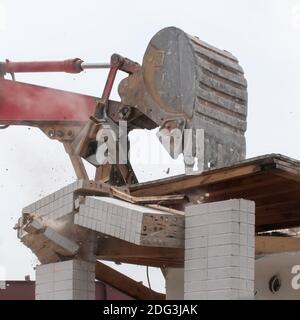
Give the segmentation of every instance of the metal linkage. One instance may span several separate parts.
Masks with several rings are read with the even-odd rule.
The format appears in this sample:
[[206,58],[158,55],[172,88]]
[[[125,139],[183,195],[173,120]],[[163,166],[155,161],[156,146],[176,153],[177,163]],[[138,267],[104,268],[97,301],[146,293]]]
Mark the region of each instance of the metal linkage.
[[4,62],[0,62],[0,76],[3,76],[8,73],[12,74],[16,73],[47,72],[58,72],[75,73],[79,73],[84,70],[91,69],[103,69],[116,68],[126,72],[130,74],[136,71],[140,67],[139,64],[132,61],[117,54],[113,54],[111,58],[111,62],[109,63],[96,62],[94,63],[85,62],[78,58],[70,59],[59,61],[37,61],[17,62],[9,61],[8,59]]

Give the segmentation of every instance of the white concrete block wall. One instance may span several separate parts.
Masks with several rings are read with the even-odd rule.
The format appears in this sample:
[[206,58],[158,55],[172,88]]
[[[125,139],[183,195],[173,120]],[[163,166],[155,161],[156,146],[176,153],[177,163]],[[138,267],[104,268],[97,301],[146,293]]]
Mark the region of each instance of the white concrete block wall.
[[75,255],[78,251],[80,247],[79,246],[75,241],[71,240],[60,234],[53,229],[49,227],[48,226],[45,230],[44,234],[45,238],[46,238],[52,242],[53,244],[58,246],[64,249],[70,255]]
[[[129,203],[125,201],[108,197],[80,197],[74,192],[84,186],[84,181],[80,180],[42,199],[23,209],[23,215],[29,214],[42,221],[45,226],[54,226],[51,222],[70,214],[74,217],[74,224],[117,238],[139,245],[163,247],[181,247],[184,237],[184,231],[183,227],[184,221],[183,217],[179,218],[165,212],[147,207]],[[52,236],[53,230],[51,231],[46,229],[45,236],[56,243],[59,241],[66,243],[58,235]],[[36,228],[31,224],[26,225],[26,231],[30,233],[34,233]],[[64,246],[69,251],[75,252],[77,249],[70,243]],[[22,231],[24,220],[20,219],[20,226]],[[23,237],[27,233],[19,232],[19,237]],[[176,228],[179,224],[182,228]]]
[[93,230],[139,245],[142,244],[142,231],[143,219],[145,214],[165,214],[163,212],[142,206],[132,204],[118,199],[106,197],[85,197],[85,203],[80,205],[79,211],[75,216],[74,223]]
[[255,261],[254,257],[255,245],[255,204],[251,201],[240,199],[234,199],[230,200],[205,204],[192,205],[186,208],[185,245],[185,264],[184,287],[184,299],[239,299],[252,298],[254,294],[254,265]]
[[95,300],[95,269],[94,263],[87,262],[79,260],[69,260],[67,261],[36,266],[36,300]]
[[50,219],[54,220],[58,219],[63,216],[73,212],[74,208],[74,203],[75,199],[74,196],[74,191],[79,188],[83,187],[83,180],[79,180],[51,194],[28,206],[23,209],[22,214],[35,214],[46,219]]

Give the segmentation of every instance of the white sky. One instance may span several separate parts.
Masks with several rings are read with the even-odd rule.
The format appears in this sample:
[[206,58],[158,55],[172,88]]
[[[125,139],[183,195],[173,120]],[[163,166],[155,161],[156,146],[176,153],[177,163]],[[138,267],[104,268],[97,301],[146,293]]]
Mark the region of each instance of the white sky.
[[[299,99],[300,49],[300,0],[226,0],[184,0],[145,1],[130,0],[98,1],[94,0],[76,1],[0,0],[0,60],[26,60],[61,59],[79,57],[88,62],[109,62],[110,55],[116,52],[140,62],[148,42],[157,31],[166,26],[175,26],[217,47],[231,52],[239,58],[248,82],[249,104],[248,108],[247,157],[271,153],[281,153],[300,160],[299,135],[300,131],[299,122],[300,117]],[[33,267],[37,261],[27,248],[21,244],[12,228],[20,215],[23,207],[73,181],[75,177],[62,145],[49,139],[37,129],[12,127],[0,133],[0,278],[23,279],[26,273],[34,277]],[[100,96],[107,72],[90,71],[79,75],[53,74],[35,74],[17,75],[17,80]],[[154,134],[138,133],[133,136],[132,144],[136,162],[135,169],[141,181],[165,176],[164,171],[171,166],[171,174],[182,173],[183,165],[174,162],[152,165],[145,161],[144,152],[145,139],[151,139],[151,154],[157,155],[159,146]],[[145,281],[145,267],[123,266],[118,268],[136,279]],[[151,269],[150,276],[153,289],[164,290],[164,284],[159,270]]]

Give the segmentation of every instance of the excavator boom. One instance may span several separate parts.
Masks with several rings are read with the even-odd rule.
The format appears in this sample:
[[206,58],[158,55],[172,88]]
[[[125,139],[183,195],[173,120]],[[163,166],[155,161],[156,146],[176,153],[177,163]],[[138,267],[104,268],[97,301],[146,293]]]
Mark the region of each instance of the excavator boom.
[[[198,170],[229,165],[245,158],[246,149],[245,138],[247,110],[247,83],[242,69],[237,60],[231,53],[216,48],[174,27],[169,27],[160,31],[151,39],[144,56],[142,65],[116,54],[112,55],[109,63],[87,63],[78,58],[59,61],[29,62],[12,62],[7,60],[0,65],[0,98],[0,125],[26,125],[39,127],[52,139],[56,139],[67,145],[66,149],[70,156],[86,159],[97,167],[104,168],[104,163],[97,160],[97,152],[106,145],[105,140],[99,145],[98,140],[99,132],[104,132],[106,127],[111,127],[114,132],[111,136],[118,136],[119,121],[127,121],[127,132],[135,128],[150,129],[159,127],[159,136],[162,141],[165,136],[172,141],[169,151],[171,156],[175,157],[174,131],[181,137],[178,141],[182,148],[188,142],[192,146],[190,155],[186,156],[183,149],[187,172],[194,166],[194,157],[198,158]],[[16,72],[60,72],[77,73],[90,68],[110,68],[106,83],[100,98],[3,79],[6,74],[11,74],[14,81]],[[107,163],[110,178],[101,176],[105,180],[118,185],[137,182],[130,164],[124,165]],[[126,72],[128,76],[120,82],[118,89],[121,101],[110,101],[110,94],[119,70]],[[204,132],[201,147],[195,138],[199,129]],[[198,150],[203,149],[203,158],[199,159]],[[190,130],[189,139],[184,136],[185,130]],[[123,151],[119,148],[117,159]],[[203,166],[199,168],[200,161]]]
[[30,84],[4,79],[0,79],[1,96],[0,107],[0,123],[10,125],[33,125],[37,126],[49,123],[61,122],[64,123],[85,123],[94,112],[97,102],[97,98],[89,96]]

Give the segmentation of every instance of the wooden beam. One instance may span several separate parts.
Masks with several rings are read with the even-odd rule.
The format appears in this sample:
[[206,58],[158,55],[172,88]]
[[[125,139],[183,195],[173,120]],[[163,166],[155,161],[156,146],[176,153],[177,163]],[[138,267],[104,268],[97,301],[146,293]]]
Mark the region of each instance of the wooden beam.
[[298,220],[300,225],[300,203],[299,198],[298,200],[289,202],[281,203],[259,207],[256,210],[256,225],[264,224],[268,221],[272,223],[276,223],[281,221],[284,224],[288,219],[293,220]]
[[138,196],[150,196],[165,195],[174,193],[183,192],[189,189],[202,187],[209,184],[225,181],[229,179],[235,178],[252,174],[261,171],[261,166],[252,164],[239,167],[229,167],[208,171],[205,172],[199,175],[181,176],[174,178],[166,179],[158,181],[155,183],[147,183],[138,185],[131,188],[131,194]]
[[294,228],[298,228],[300,227],[299,222],[299,220],[295,221],[296,220],[289,220],[282,223],[282,220],[284,220],[284,218],[281,218],[281,221],[278,223],[270,223],[262,224],[256,227],[255,228],[255,232],[264,232],[272,230],[276,230]]
[[[286,194],[295,195],[295,199],[300,198],[296,194],[298,190],[299,193],[299,184],[294,182],[281,180],[281,181],[274,180],[269,177],[269,184],[262,185],[258,186],[258,185],[254,188],[244,190],[241,186],[241,190],[236,190],[233,193],[230,189],[224,189],[223,192],[221,190],[216,196],[216,193],[210,193],[208,197],[205,198],[205,202],[221,201],[228,199],[241,198],[255,201],[256,204],[259,205],[265,201],[270,203],[278,201],[282,198],[286,197]],[[249,183],[251,186],[251,179],[249,179]]]
[[205,189],[206,192],[212,193],[217,195],[225,190],[230,190],[231,192],[240,191],[241,189],[246,190],[250,190],[257,186],[270,184],[270,179],[279,180],[276,182],[281,182],[283,178],[281,177],[274,177],[271,172],[267,171],[261,171],[250,176],[245,176],[232,179],[221,182],[216,182],[218,183],[208,185]]
[[293,159],[290,159],[290,161],[285,161],[281,159],[275,159],[276,167],[277,168],[276,173],[281,176],[286,178],[294,180],[298,182],[300,182],[300,162]]
[[269,222],[265,224],[261,224],[255,227],[256,232],[263,232],[273,230],[285,229],[294,228],[299,228],[300,226],[299,222],[299,218],[295,220],[296,219],[291,219],[286,221],[285,217],[281,218],[280,222],[274,223],[273,222],[271,223]]
[[256,231],[266,231],[282,229],[294,227],[300,227],[300,220],[299,215],[300,209],[296,210],[292,210],[284,212],[278,213],[279,212],[274,212],[273,214],[266,216],[257,216],[256,219]]
[[136,204],[148,204],[169,203],[174,203],[181,202],[185,199],[185,195],[180,194],[174,195],[154,196],[145,196],[139,197],[133,196],[125,192],[119,188],[115,187],[112,186],[111,188],[113,196],[114,196],[125,201]]
[[262,156],[254,158],[248,159],[226,167],[208,170],[200,174],[190,175],[182,175],[154,181],[133,185],[129,187],[132,195],[155,195],[172,194],[172,193],[189,189],[205,186],[213,183],[227,181],[231,179],[240,178],[249,175],[253,176],[255,173],[264,172],[270,172],[276,169],[276,160],[281,160],[288,163],[290,162],[292,166],[300,168],[300,162],[277,154],[271,154]]
[[125,263],[143,266],[147,266],[161,268],[182,268],[184,267],[184,263],[183,254],[182,257],[178,257],[177,259],[169,259],[162,257],[156,258],[136,257],[129,257],[123,256],[118,259],[113,259],[110,257],[99,257],[97,258],[101,260],[112,261],[119,263]]
[[99,238],[98,239],[96,253],[97,256],[108,256],[109,254],[115,257],[125,256],[130,257],[142,257],[142,256],[151,258],[160,256],[169,258],[176,257],[180,252],[180,250],[176,248],[152,247],[144,246],[137,245],[120,239],[114,238],[108,238],[104,236]]
[[156,204],[150,204],[145,206],[162,211],[170,213],[176,215],[181,216],[185,216],[185,213],[182,211],[178,210],[163,206]]
[[95,275],[96,279],[107,284],[128,295],[136,299],[141,300],[165,300],[165,294],[159,293],[155,291],[150,289],[142,284],[143,283],[138,282],[119,272],[98,261],[95,266]]
[[172,267],[176,267],[183,262],[184,251],[182,245],[182,248],[172,248],[154,247],[140,246],[115,238],[108,238],[102,237],[98,239],[98,245],[96,251],[97,258],[99,259],[116,261],[117,262],[132,263],[142,265],[148,265],[158,267],[165,266]]
[[100,181],[86,180],[84,180],[83,185],[82,187],[75,190],[75,193],[85,196],[89,195],[98,196],[111,195],[111,192],[110,185],[107,184]]
[[282,193],[295,191],[299,189],[299,185],[293,181],[288,181],[282,178],[278,178],[274,179],[266,176],[265,178],[269,182],[261,185],[257,184],[252,184],[251,178],[249,176],[248,183],[251,188],[243,188],[242,186],[238,189],[232,190],[229,186],[229,188],[220,189],[220,191],[208,193],[211,195],[205,200],[210,202],[215,201],[223,200],[231,198],[242,198],[252,200],[254,201],[264,199],[268,197],[273,197],[273,199],[277,199]]
[[260,207],[265,205],[277,203],[279,204],[284,202],[293,201],[298,198],[300,203],[300,197],[299,186],[296,187],[294,189],[290,188],[282,188],[282,190],[274,191],[274,193],[263,198],[255,199],[255,201],[256,207]]
[[[273,203],[257,205],[256,208],[260,210],[261,214],[270,215],[268,214],[272,215],[274,211],[279,212],[286,212],[287,210],[294,209],[300,209],[300,194],[298,191],[298,197],[294,197],[287,200],[286,201],[282,200],[282,201],[278,198],[274,198],[274,202]],[[299,212],[299,217],[300,215],[300,210]]]
[[206,193],[210,194],[210,197],[208,199],[212,197],[217,198],[224,197],[224,195],[240,195],[241,193],[254,196],[258,194],[258,188],[264,188],[264,190],[267,190],[275,184],[278,185],[282,184],[283,178],[272,175],[269,173],[261,172],[249,177],[249,176],[241,178],[232,179],[227,181],[210,185],[205,188]]
[[300,251],[300,237],[296,237],[264,236],[257,236],[255,242],[255,251],[256,255],[263,254],[267,254],[285,252],[289,252]]
[[[182,243],[182,248],[180,249],[149,247],[145,247],[139,246],[115,239],[104,239],[100,242],[97,254],[98,259],[99,259],[142,265],[147,265],[157,267],[183,267],[184,263],[184,243]],[[300,237],[285,237],[263,236],[255,236],[255,251],[257,255],[270,253],[285,252],[300,251]]]

